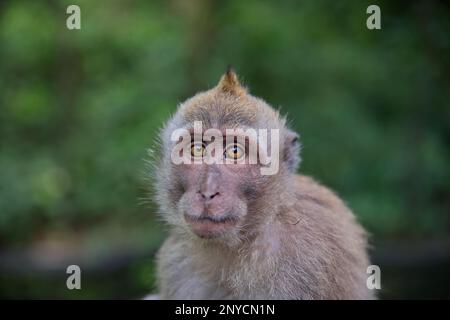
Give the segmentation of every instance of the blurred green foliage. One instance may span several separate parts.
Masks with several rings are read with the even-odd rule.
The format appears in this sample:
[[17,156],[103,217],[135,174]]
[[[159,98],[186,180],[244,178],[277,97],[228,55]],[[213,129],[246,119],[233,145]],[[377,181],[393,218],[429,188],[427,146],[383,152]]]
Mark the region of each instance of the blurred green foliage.
[[[252,92],[287,113],[293,128],[299,132],[303,143],[301,172],[313,176],[340,193],[376,240],[442,237],[450,235],[450,12],[448,5],[440,1],[377,1],[382,11],[382,30],[369,31],[366,27],[366,8],[372,1],[231,1],[183,0],[161,1],[1,1],[0,7],[0,248],[23,247],[55,230],[73,234],[111,224],[124,225],[123,232],[106,233],[106,241],[117,236],[140,243],[151,242],[150,248],[157,248],[163,234],[155,225],[155,204],[139,205],[140,199],[147,197],[144,161],[159,129],[181,101],[199,91],[213,86],[228,64],[233,65]],[[69,3],[81,6],[81,30],[68,30],[65,25]],[[153,234],[143,231],[142,225],[149,226]]]

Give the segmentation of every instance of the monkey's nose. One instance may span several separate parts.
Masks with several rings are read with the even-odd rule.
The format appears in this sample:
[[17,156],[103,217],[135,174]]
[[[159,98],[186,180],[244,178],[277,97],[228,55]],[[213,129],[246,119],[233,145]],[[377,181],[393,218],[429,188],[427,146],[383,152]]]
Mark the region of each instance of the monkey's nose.
[[219,192],[213,192],[203,191],[205,192],[199,191],[200,194],[204,200],[208,200],[212,199],[220,194]]

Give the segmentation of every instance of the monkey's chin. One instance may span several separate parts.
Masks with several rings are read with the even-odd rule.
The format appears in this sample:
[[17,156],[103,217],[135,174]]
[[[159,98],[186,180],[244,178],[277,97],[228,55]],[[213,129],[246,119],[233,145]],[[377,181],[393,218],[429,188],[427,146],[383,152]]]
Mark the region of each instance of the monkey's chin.
[[185,215],[185,219],[189,226],[192,232],[196,235],[202,238],[216,238],[224,235],[234,230],[237,224],[237,219],[228,217],[221,218],[205,217],[198,218],[189,215]]

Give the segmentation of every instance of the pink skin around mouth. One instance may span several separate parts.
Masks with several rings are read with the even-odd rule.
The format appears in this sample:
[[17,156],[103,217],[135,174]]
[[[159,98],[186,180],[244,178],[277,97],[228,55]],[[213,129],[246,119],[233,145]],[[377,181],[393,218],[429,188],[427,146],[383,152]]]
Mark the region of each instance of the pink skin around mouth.
[[205,238],[212,238],[224,233],[236,225],[237,221],[234,217],[216,217],[208,216],[194,217],[185,213],[184,217],[186,221],[190,226],[193,232],[200,237]]

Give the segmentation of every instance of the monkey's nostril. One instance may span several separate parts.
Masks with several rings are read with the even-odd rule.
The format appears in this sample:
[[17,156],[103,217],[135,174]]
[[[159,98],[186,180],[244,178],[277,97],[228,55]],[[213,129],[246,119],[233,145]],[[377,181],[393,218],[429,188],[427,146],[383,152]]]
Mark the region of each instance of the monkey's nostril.
[[214,197],[219,195],[219,192],[218,192],[214,193],[214,194],[210,196],[210,199],[213,199]]
[[202,198],[206,200],[208,200],[212,199],[220,194],[219,192],[212,193],[208,192],[199,192]]

